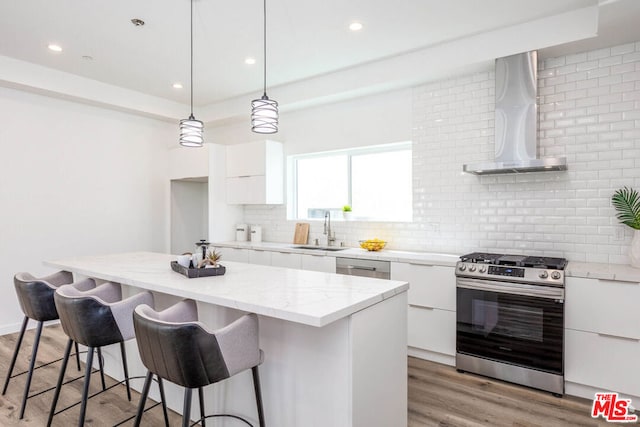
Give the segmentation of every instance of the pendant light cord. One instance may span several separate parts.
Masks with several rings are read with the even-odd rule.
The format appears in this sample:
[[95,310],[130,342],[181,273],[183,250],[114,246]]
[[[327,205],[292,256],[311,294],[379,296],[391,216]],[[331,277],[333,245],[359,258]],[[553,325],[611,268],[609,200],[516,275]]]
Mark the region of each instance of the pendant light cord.
[[267,32],[266,27],[267,23],[266,16],[266,0],[263,0],[263,44],[264,42],[263,49],[263,62],[264,66],[263,71],[263,78],[264,86],[263,97],[265,98],[267,97],[266,92],[266,72],[267,68],[266,61],[267,63],[266,48],[267,44],[266,37]]
[[193,1],[195,0],[191,0],[190,19],[190,81],[190,97],[191,117],[193,117]]

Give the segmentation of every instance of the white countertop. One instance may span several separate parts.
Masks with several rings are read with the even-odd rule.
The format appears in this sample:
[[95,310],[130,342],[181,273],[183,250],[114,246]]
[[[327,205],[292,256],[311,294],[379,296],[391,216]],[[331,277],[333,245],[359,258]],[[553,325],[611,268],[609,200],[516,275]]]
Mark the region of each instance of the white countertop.
[[145,252],[99,256],[85,256],[45,261],[45,265],[78,273],[86,276],[112,281],[145,289],[164,293],[298,323],[320,327],[345,317],[407,290],[410,285],[406,282],[376,279],[232,262],[221,262],[226,268],[226,275],[189,279],[173,271],[169,262],[177,258],[173,255]]
[[266,250],[279,252],[294,253],[340,257],[405,262],[428,265],[454,266],[459,259],[458,255],[434,253],[401,251],[384,249],[380,251],[369,251],[359,248],[346,248],[342,250],[303,249],[294,247],[302,245],[296,245],[289,243],[281,243],[263,242],[259,243],[230,241],[212,243],[211,245],[215,247],[221,247],[240,248],[258,250]]
[[571,277],[578,277],[600,279],[633,282],[640,282],[640,269],[629,266],[631,265],[613,264],[591,263],[576,262],[572,261],[568,263],[565,271],[565,275]]

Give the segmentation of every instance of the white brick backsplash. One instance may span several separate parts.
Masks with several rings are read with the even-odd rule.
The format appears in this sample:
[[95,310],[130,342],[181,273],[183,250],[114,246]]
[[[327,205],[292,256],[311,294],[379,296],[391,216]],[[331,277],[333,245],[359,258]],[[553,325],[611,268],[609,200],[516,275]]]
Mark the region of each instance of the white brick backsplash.
[[[384,223],[353,221],[334,221],[333,225],[339,240],[344,240],[347,246],[357,246],[357,240],[375,237],[388,239],[388,248],[460,254],[480,250],[500,251],[549,256],[562,256],[574,261],[628,263],[627,251],[632,237],[631,230],[619,224],[609,199],[616,189],[626,185],[640,189],[640,42],[544,60],[539,65],[539,155],[566,155],[569,169],[564,172],[485,176],[474,176],[461,173],[463,164],[491,160],[494,154],[493,130],[495,85],[493,72],[479,73],[426,84],[413,88],[413,112],[412,117],[414,218],[412,223]],[[295,221],[286,220],[286,206],[244,206],[244,222],[262,224],[264,241],[292,242]],[[322,237],[322,221],[311,221],[310,240]],[[616,240],[616,231],[620,226],[625,229],[623,241]]]

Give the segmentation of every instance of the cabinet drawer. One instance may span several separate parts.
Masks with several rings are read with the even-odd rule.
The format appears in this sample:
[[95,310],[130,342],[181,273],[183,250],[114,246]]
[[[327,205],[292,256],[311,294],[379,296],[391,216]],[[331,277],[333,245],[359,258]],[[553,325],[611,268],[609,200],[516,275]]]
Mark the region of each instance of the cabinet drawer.
[[221,262],[223,265],[225,261],[242,262],[247,263],[249,262],[248,251],[247,249],[243,249],[223,247],[225,248],[219,248],[222,255]]
[[640,309],[638,309],[638,301],[640,301],[640,283],[569,277],[566,282],[565,317],[565,327],[571,329],[620,336],[629,338],[640,339]]
[[248,262],[252,264],[267,265],[269,266],[272,265],[272,254],[270,251],[260,250],[248,250]]
[[301,254],[281,252],[273,252],[271,260],[272,266],[283,267],[287,268],[300,269],[302,264]]
[[456,297],[455,270],[453,267],[422,265],[396,262],[391,263],[391,280],[397,280],[408,281],[410,284],[408,295],[409,304],[429,308],[435,308],[453,311],[456,311]]
[[640,357],[640,341],[599,335],[594,333],[570,330],[565,330],[565,380],[589,386],[600,389],[640,396],[640,383],[637,368]]
[[335,257],[324,256],[318,255],[313,255],[301,254],[301,265],[303,270],[307,270],[323,272],[334,273],[336,272],[335,263]]
[[431,309],[409,306],[408,311],[408,344],[409,346],[453,356],[455,355],[456,323],[456,317],[455,312],[445,310]]

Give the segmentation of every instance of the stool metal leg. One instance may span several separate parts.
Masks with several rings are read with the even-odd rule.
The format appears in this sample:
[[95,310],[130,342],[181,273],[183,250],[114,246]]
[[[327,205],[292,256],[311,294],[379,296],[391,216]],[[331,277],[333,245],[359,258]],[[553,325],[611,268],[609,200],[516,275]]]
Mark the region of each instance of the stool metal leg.
[[188,388],[185,389],[184,398],[183,414],[182,421],[182,427],[189,427],[190,423],[190,415],[192,395],[192,389]]
[[29,319],[27,316],[24,316],[23,322],[21,327],[20,334],[16,343],[15,349],[3,388],[2,395],[6,394],[7,389],[17,358],[24,336]]
[[[89,392],[90,380],[91,376],[93,359],[94,348],[89,346],[87,354],[86,366],[84,382],[80,413],[78,425],[80,427],[84,427],[85,418]],[[98,357],[100,357],[100,352],[98,352]]]
[[136,416],[134,424],[134,427],[139,427],[140,425],[141,419],[143,415],[145,406],[153,376],[153,372],[147,371],[147,373],[141,394]]
[[106,390],[106,386],[104,374],[104,365],[103,367],[104,362],[102,354],[101,349],[99,346],[97,349],[98,360],[100,373],[102,388],[103,391]]
[[201,386],[198,390],[199,396],[200,415],[202,420],[201,423],[202,427],[206,427],[206,423],[204,418],[205,416],[204,398],[203,389]]
[[167,408],[166,404],[166,400],[163,383],[163,380],[159,376],[157,377],[160,394],[163,412],[164,417],[165,421],[165,427],[169,427],[169,421]]
[[261,388],[259,376],[258,366],[252,367],[253,380],[256,398],[257,407],[258,411],[259,423],[260,427],[265,427],[264,413],[261,392]]
[[47,427],[50,427],[52,422],[60,392],[65,374],[66,369],[68,360],[70,355],[73,344],[73,340],[69,339],[67,345],[63,359],[60,373],[54,394],[50,411],[47,423]]
[[76,360],[77,370],[80,371],[81,371],[80,358],[79,353],[80,355],[78,343],[76,342],[74,342],[75,346]]
[[120,342],[120,346],[123,366],[124,375],[125,379],[127,394],[128,400],[131,401],[131,396],[130,385],[126,353],[125,346],[124,342]]
[[30,388],[30,386],[36,361],[37,354],[38,348],[43,326],[43,322],[39,321],[37,325],[35,340],[34,341],[32,354],[26,381],[25,388],[21,405],[19,419],[23,419]]

